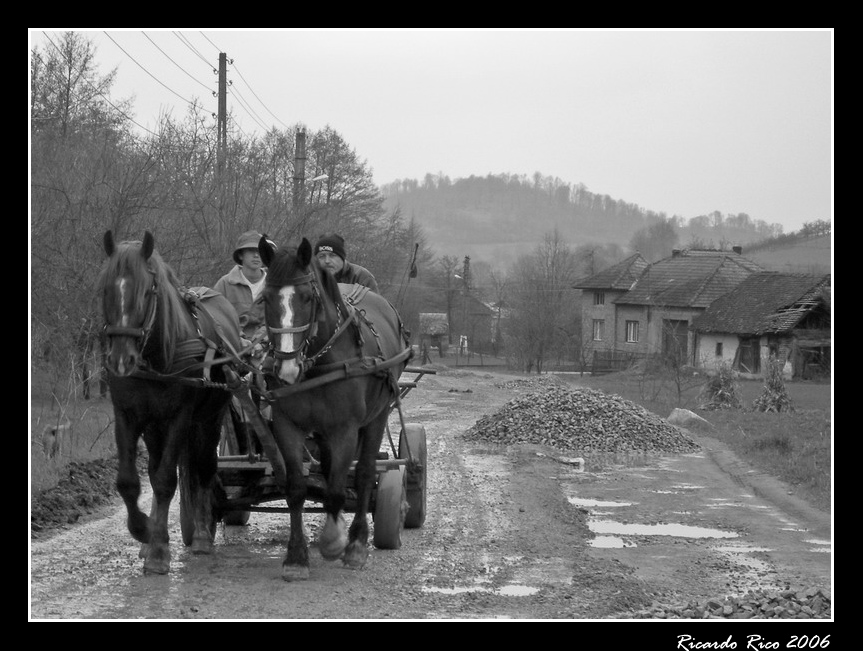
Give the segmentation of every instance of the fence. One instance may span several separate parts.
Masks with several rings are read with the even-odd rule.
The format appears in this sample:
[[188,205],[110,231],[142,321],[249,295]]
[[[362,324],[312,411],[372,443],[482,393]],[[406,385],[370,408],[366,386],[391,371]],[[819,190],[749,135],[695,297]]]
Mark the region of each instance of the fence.
[[658,356],[645,353],[610,351],[594,351],[591,367],[591,371],[592,375],[600,375],[625,370],[640,362],[656,358]]

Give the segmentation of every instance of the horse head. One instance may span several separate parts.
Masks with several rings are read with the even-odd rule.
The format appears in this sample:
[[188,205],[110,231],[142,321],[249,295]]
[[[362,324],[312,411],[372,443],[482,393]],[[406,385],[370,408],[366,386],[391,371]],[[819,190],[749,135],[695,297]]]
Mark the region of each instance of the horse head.
[[155,294],[158,281],[152,263],[158,259],[158,254],[154,254],[154,237],[148,230],[142,242],[127,242],[115,243],[112,231],[108,230],[103,236],[103,245],[107,257],[99,282],[105,326],[104,331],[107,341],[106,368],[117,376],[124,377],[133,373],[140,363],[143,350],[154,324],[156,314],[157,300]]
[[268,272],[264,294],[265,313],[272,355],[275,359],[275,375],[286,384],[295,384],[311,366],[337,328],[340,318],[346,311],[337,283],[332,275],[322,269],[313,255],[312,246],[305,237],[298,246],[277,249],[265,234],[259,242],[259,252]]

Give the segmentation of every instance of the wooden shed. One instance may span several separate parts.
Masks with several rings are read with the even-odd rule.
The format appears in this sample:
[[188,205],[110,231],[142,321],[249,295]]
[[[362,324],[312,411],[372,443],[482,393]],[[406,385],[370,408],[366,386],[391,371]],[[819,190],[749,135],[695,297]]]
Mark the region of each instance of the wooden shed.
[[448,318],[446,313],[419,313],[420,331],[420,347],[437,348],[441,357],[445,356],[448,342],[449,326]]

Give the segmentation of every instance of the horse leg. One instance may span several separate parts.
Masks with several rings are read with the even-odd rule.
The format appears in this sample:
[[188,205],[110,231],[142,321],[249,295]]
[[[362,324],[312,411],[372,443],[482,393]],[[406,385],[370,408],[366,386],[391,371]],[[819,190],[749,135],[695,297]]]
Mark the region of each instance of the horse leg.
[[324,501],[324,509],[326,513],[325,524],[319,540],[319,548],[322,556],[329,561],[343,557],[348,543],[347,529],[343,514],[346,492],[347,477],[356,449],[356,427],[349,423],[338,428],[330,428],[321,441],[321,454],[322,468],[327,481],[327,491]]
[[[148,433],[154,436],[154,440],[161,440],[162,446],[147,444],[150,451],[150,479],[153,492],[153,502],[150,519],[151,525],[151,534],[148,546],[145,550],[144,573],[167,574],[170,569],[171,554],[169,546],[168,523],[169,508],[178,484],[177,472],[179,451],[178,446],[180,440],[193,426],[189,417],[181,417],[174,420],[170,425],[167,432],[158,433],[151,429]],[[153,464],[153,447],[160,449]]]
[[186,461],[186,471],[190,477],[190,488],[194,512],[195,528],[191,549],[193,554],[211,554],[214,548],[215,528],[214,503],[214,493],[217,468],[217,448],[219,440],[221,422],[224,416],[224,409],[215,408],[205,416],[196,431],[191,452]]
[[127,527],[134,539],[145,544],[149,542],[151,534],[150,522],[148,516],[140,510],[138,503],[141,491],[140,480],[136,465],[137,449],[139,426],[137,420],[120,410],[115,409],[115,437],[118,453],[118,472],[116,480],[116,487],[125,504],[127,512]]
[[376,481],[376,460],[389,412],[385,410],[380,415],[359,430],[360,446],[355,473],[355,480],[357,496],[357,508],[349,532],[349,539],[344,558],[345,565],[352,569],[361,569],[365,564],[369,555],[368,542],[369,534],[368,513],[372,490]]
[[290,535],[285,559],[282,564],[282,578],[286,581],[305,580],[309,578],[309,560],[308,541],[305,535],[303,521],[303,511],[306,495],[306,481],[303,471],[303,445],[305,433],[300,430],[289,420],[278,406],[274,405],[272,410],[273,414],[273,429],[277,445],[285,463],[287,483],[285,489],[287,502],[290,512]]

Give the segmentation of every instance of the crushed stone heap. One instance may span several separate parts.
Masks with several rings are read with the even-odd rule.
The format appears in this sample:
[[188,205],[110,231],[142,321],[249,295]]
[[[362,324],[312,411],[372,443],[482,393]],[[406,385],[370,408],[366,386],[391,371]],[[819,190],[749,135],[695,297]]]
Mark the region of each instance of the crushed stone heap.
[[685,453],[697,450],[700,446],[681,430],[640,406],[619,396],[588,388],[557,386],[544,386],[508,402],[495,414],[483,416],[465,432],[465,439],[501,444],[533,443],[547,445],[569,452],[587,453],[594,452],[638,452]]

